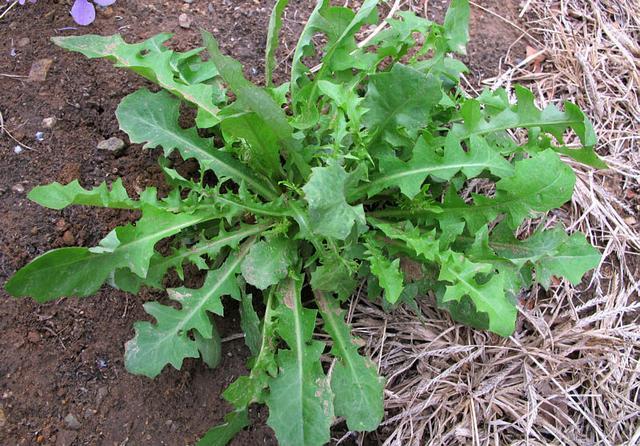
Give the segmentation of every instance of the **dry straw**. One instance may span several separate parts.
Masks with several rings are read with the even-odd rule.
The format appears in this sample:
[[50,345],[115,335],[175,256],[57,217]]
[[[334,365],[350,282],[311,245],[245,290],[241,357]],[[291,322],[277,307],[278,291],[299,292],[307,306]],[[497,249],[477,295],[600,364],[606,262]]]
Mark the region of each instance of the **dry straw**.
[[[367,438],[357,437],[358,444],[377,442],[392,445],[640,445],[640,391],[639,266],[640,236],[638,232],[640,163],[640,3],[636,0],[589,1],[585,0],[530,0],[522,3],[527,33],[536,36],[536,53],[487,83],[492,88],[500,86],[510,89],[514,81],[529,86],[537,96],[540,106],[569,99],[579,104],[592,117],[600,142],[599,151],[611,168],[600,172],[573,162],[578,178],[573,204],[521,230],[528,233],[535,225],[561,222],[570,230],[582,230],[606,254],[598,270],[579,288],[560,281],[548,293],[536,288],[522,297],[518,327],[512,338],[505,339],[454,324],[436,308],[432,295],[420,300],[421,317],[403,307],[389,315],[363,297],[355,299],[351,309],[356,334],[366,340],[368,348],[388,382],[386,389],[387,418],[382,428]],[[532,63],[544,54],[544,63]]]

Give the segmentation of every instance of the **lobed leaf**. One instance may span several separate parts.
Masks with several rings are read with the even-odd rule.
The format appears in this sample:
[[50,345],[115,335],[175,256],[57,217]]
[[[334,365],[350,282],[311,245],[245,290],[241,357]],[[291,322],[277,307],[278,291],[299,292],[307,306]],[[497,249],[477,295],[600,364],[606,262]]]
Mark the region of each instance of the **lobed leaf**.
[[134,326],[136,336],[125,344],[125,366],[129,372],[146,376],[152,378],[158,375],[168,363],[180,370],[184,358],[195,358],[199,356],[198,343],[189,337],[189,332],[194,329],[205,339],[213,338],[213,328],[208,312],[223,315],[221,297],[228,295],[238,300],[241,294],[235,277],[253,241],[248,241],[237,254],[230,256],[220,269],[209,271],[202,287],[196,290],[181,288],[168,290],[169,297],[181,305],[180,309],[150,301],[144,305],[145,311],[154,317],[157,323],[137,322]]
[[154,246],[158,241],[176,234],[183,229],[201,222],[218,217],[214,214],[174,214],[154,207],[146,206],[142,208],[143,217],[136,224],[116,228],[101,241],[99,246],[92,248],[63,248],[50,251],[40,256],[18,271],[5,285],[7,292],[15,297],[30,296],[41,303],[61,297],[77,296],[81,297],[95,293],[113,272],[122,268],[127,268],[134,274],[142,278],[147,276]]
[[526,218],[534,212],[545,212],[561,206],[571,199],[575,182],[575,175],[570,167],[563,163],[555,152],[549,149],[526,159],[515,162],[515,170],[512,176],[503,178],[496,183],[496,191],[495,196],[490,198],[482,195],[473,194],[473,205],[468,205],[451,189],[445,198],[442,215],[439,220],[447,224],[464,219],[472,232],[479,230],[482,226],[492,221],[501,214],[505,214],[510,227],[515,228]]
[[119,269],[115,271],[113,281],[115,286],[120,289],[132,293],[137,293],[142,285],[158,289],[163,289],[162,282],[168,271],[173,268],[180,271],[184,262],[189,261],[196,264],[203,255],[213,259],[220,253],[223,248],[229,247],[235,249],[242,240],[269,229],[270,225],[250,225],[237,228],[230,232],[221,231],[218,235],[210,239],[203,238],[191,247],[182,247],[174,251],[171,255],[163,256],[156,251],[151,258],[146,277],[139,277],[127,269]]
[[[118,178],[113,183],[110,191],[105,181],[91,190],[84,189],[77,180],[75,180],[65,185],[55,182],[44,186],[38,186],[31,190],[28,195],[29,199],[45,207],[58,210],[63,209],[71,205],[80,205],[104,207],[119,209],[135,209],[140,207],[141,203],[129,198],[120,178]],[[141,201],[150,204],[155,204],[156,196],[156,192],[155,188],[150,188],[143,192]]]
[[277,237],[267,241],[260,241],[252,246],[246,258],[243,262],[241,268],[244,279],[250,284],[262,290],[278,283],[287,276],[289,267],[295,263],[297,259],[297,249],[295,244],[289,240]]
[[409,162],[405,162],[394,156],[382,157],[380,161],[381,174],[372,178],[370,182],[363,185],[353,191],[353,197],[359,196],[365,193],[370,197],[385,189],[392,187],[399,187],[402,193],[410,198],[414,198],[420,191],[424,182],[429,175],[448,182],[461,171],[468,178],[473,178],[486,170],[499,177],[511,176],[514,168],[495,150],[489,146],[485,139],[474,135],[470,139],[469,149],[465,151],[457,142],[448,140],[446,144],[442,155],[438,154],[439,147],[435,145],[424,136],[418,139],[417,143],[413,150],[413,157]]
[[270,392],[266,400],[269,410],[268,425],[274,429],[278,441],[282,446],[315,445],[323,445],[330,440],[330,428],[333,417],[332,393],[328,380],[323,371],[320,358],[325,346],[322,342],[311,340],[316,323],[316,311],[302,308],[300,292],[302,284],[300,279],[288,279],[279,288],[279,299],[277,332],[285,341],[290,348],[278,351],[277,360],[279,370],[278,376],[269,383]]
[[397,302],[401,295],[404,288],[404,276],[400,269],[400,259],[398,258],[392,261],[385,256],[380,245],[370,237],[366,244],[367,250],[367,260],[369,261],[371,272],[378,280],[380,285],[385,291],[385,299],[392,304]]
[[440,82],[433,76],[424,74],[410,67],[398,63],[388,72],[378,73],[370,76],[368,89],[363,106],[369,110],[363,117],[363,124],[370,129],[371,134],[370,139],[374,141],[386,135],[397,133],[399,128],[404,129],[412,135],[416,135],[419,130],[427,126],[431,118],[430,112],[442,97]]
[[333,368],[331,376],[331,387],[335,396],[334,407],[336,416],[344,416],[347,422],[347,427],[353,431],[374,431],[382,420],[384,415],[383,399],[384,380],[378,376],[376,368],[370,359],[359,356],[357,344],[350,334],[350,327],[344,322],[344,313],[336,302],[319,291],[315,295],[324,323],[324,328],[330,335],[333,341],[332,354],[336,356],[339,360]]
[[493,267],[489,264],[477,264],[470,261],[461,254],[450,251],[442,255],[440,262],[441,267],[438,280],[450,282],[442,299],[444,303],[452,301],[459,302],[466,296],[472,301],[477,312],[485,313],[488,318],[488,329],[502,336],[509,336],[514,332],[517,313],[516,305],[509,299],[504,290],[504,276],[498,273],[489,276],[488,280],[481,282],[478,276],[492,273]]
[[145,89],[141,89],[136,92],[124,98],[116,110],[116,114],[122,130],[126,132],[133,143],[145,143],[144,148],[153,148],[161,146],[166,157],[176,148],[184,159],[196,158],[203,170],[212,169],[219,178],[231,178],[239,184],[244,183],[257,193],[267,198],[273,199],[277,197],[277,191],[269,182],[258,177],[228,153],[215,149],[212,140],[200,137],[195,128],[183,129],[178,124],[180,101],[165,92],[153,93]]
[[305,194],[305,198],[309,205],[310,226],[313,233],[326,237],[344,240],[351,232],[355,224],[358,231],[362,232],[366,224],[363,205],[348,205],[345,196],[345,189],[348,179],[348,175],[344,168],[334,162],[326,166],[314,168],[308,182],[302,189]]
[[[60,37],[53,37],[52,41],[57,45],[68,50],[79,52],[89,58],[106,58],[114,62],[117,67],[128,68],[157,84],[165,90],[197,106],[198,108],[197,122],[199,127],[212,127],[219,122],[218,114],[219,110],[218,105],[225,100],[225,93],[216,83],[202,83],[195,79],[193,84],[185,82],[184,74],[177,69],[184,58],[165,47],[164,43],[171,38],[172,34],[162,33],[140,43],[134,44],[127,44],[120,35],[106,36],[91,35]],[[198,71],[206,71],[206,67]],[[195,55],[191,52],[188,56]]]

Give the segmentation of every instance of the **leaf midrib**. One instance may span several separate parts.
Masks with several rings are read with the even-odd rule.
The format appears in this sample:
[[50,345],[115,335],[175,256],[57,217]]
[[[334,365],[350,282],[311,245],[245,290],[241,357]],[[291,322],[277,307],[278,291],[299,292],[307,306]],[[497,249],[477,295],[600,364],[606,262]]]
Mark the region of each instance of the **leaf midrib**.
[[[228,267],[214,285],[200,300],[180,321],[172,330],[166,332],[165,335],[160,338],[156,344],[160,345],[169,339],[177,335],[193,317],[197,313],[201,311],[203,307],[207,304],[209,299],[224,283],[233,273],[244,258],[252,243],[247,243],[247,245],[239,252],[237,257]],[[185,338],[187,335],[185,332],[184,334]]]
[[486,162],[482,163],[478,162],[472,163],[460,163],[436,166],[427,166],[415,169],[404,171],[399,171],[385,176],[379,177],[368,183],[354,190],[351,195],[354,196],[358,196],[377,185],[378,184],[396,180],[406,177],[425,173],[426,175],[430,175],[442,170],[455,169],[459,170],[465,167],[483,167],[488,168],[492,167],[492,163]]
[[[130,121],[149,126],[158,133],[168,139],[174,140],[175,147],[179,149],[181,146],[183,150],[192,150],[197,153],[203,158],[226,169],[234,175],[241,178],[250,184],[267,198],[272,199],[277,198],[277,194],[270,190],[251,176],[234,167],[203,147],[191,138],[187,138],[179,133],[174,132],[170,130],[171,123],[159,122],[156,115],[150,115],[151,119],[142,119],[139,114],[134,114],[126,113],[127,119]],[[163,145],[145,138],[141,138],[148,143]]]

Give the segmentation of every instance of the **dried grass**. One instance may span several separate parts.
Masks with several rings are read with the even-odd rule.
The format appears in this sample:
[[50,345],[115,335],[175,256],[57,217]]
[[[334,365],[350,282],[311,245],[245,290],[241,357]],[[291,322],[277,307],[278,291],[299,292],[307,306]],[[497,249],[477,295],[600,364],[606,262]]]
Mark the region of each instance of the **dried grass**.
[[[509,340],[454,324],[429,296],[419,302],[422,318],[404,307],[389,315],[365,299],[355,299],[352,310],[355,332],[365,340],[383,375],[387,376],[386,397],[387,418],[376,435],[386,445],[504,445],[548,445],[640,445],[640,393],[639,264],[640,238],[637,221],[640,172],[640,88],[640,3],[636,0],[529,0],[523,3],[523,13],[528,19],[527,32],[535,34],[544,46],[533,56],[486,83],[493,87],[503,86],[509,89],[514,82],[525,83],[537,94],[540,105],[569,99],[588,111],[601,142],[598,150],[611,168],[600,172],[573,162],[578,179],[573,203],[550,218],[562,221],[571,230],[582,230],[606,254],[598,270],[579,289],[561,281],[548,294],[537,288],[524,297],[516,332]],[[532,62],[543,53],[547,60],[541,64]]]

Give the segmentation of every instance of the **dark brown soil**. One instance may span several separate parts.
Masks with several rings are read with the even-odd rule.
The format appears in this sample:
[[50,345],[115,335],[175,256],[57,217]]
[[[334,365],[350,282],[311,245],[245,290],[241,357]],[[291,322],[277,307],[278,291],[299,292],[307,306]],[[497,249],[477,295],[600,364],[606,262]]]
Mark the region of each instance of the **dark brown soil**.
[[[0,23],[0,108],[6,128],[29,149],[14,153],[15,141],[0,133],[0,284],[35,256],[55,247],[70,245],[93,246],[116,225],[125,223],[133,217],[125,212],[77,208],[57,212],[44,209],[26,200],[26,191],[39,184],[76,179],[87,187],[120,175],[131,192],[162,182],[154,154],[132,144],[120,158],[98,152],[96,143],[113,136],[127,139],[119,130],[113,113],[120,99],[146,83],[138,77],[112,68],[106,61],[88,61],[78,54],[66,53],[50,43],[51,36],[83,33],[112,34],[120,31],[130,43],[162,31],[176,32],[173,45],[182,51],[199,45],[198,28],[210,29],[220,40],[225,51],[243,62],[249,75],[256,81],[263,80],[263,50],[272,1],[238,0],[193,1],[121,0],[100,15],[93,26],[74,30],[63,29],[74,25],[68,15],[69,1],[45,1],[13,9]],[[132,335],[133,322],[146,317],[141,305],[147,300],[159,298],[162,294],[146,291],[135,297],[106,287],[93,298],[64,300],[40,306],[29,300],[15,300],[0,291],[0,445],[190,445],[211,426],[221,421],[228,408],[219,396],[222,390],[245,370],[247,351],[240,340],[224,343],[224,359],[217,370],[208,370],[199,362],[187,361],[181,371],[167,368],[155,381],[127,374],[123,366],[123,345]],[[513,27],[474,7],[472,38],[468,60],[474,79],[496,74],[501,59],[520,34]],[[285,59],[313,5],[313,1],[292,1],[285,20],[285,42],[280,59]],[[255,408],[255,424],[236,438],[234,445],[276,444],[274,436],[266,424],[267,408]],[[27,75],[34,61],[51,58],[52,65],[44,82],[31,82],[21,76]],[[512,19],[517,15],[517,2],[489,0],[481,4]],[[223,337],[240,331],[234,308],[229,308],[228,317],[217,321]],[[441,18],[447,2],[430,1],[428,16]],[[194,20],[189,30],[178,27],[178,15],[184,12]],[[81,425],[75,431],[68,428],[63,419],[72,413]],[[523,41],[510,51],[511,62],[524,55]],[[51,116],[59,120],[52,130],[44,129],[41,122]],[[286,78],[287,61],[279,65],[278,78]],[[34,134],[42,130],[45,140],[37,142]],[[373,445],[382,437],[370,436]]]

